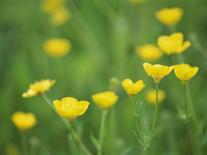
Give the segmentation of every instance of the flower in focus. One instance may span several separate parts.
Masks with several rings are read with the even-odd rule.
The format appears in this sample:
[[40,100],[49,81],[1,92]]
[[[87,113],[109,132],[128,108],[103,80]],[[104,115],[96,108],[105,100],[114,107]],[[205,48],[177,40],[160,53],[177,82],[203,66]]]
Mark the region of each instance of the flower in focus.
[[157,12],[156,13],[155,15],[158,20],[162,23],[168,26],[173,26],[177,24],[181,19],[183,15],[183,10],[180,8],[164,8],[162,9]]
[[151,76],[153,79],[155,83],[159,83],[161,79],[168,75],[173,69],[173,67],[166,66],[158,64],[153,65],[148,63],[144,63],[143,65],[145,72],[149,75],[147,76]]
[[166,54],[170,55],[171,54],[177,54],[181,53],[186,50],[186,49],[190,47],[191,43],[190,41],[184,41],[183,38],[183,34],[181,33],[175,33],[168,36],[160,36],[158,39],[158,45],[161,50]]
[[71,15],[69,11],[70,10],[68,10],[65,8],[62,8],[58,9],[55,11],[54,12],[52,15],[51,21],[53,25],[58,26],[60,26],[64,24],[69,20]]
[[71,44],[69,40],[65,39],[49,39],[51,40],[47,40],[43,45],[43,48],[46,53],[51,56],[56,58],[58,57],[62,57],[66,55],[70,50],[71,48]]
[[89,104],[89,102],[87,101],[79,101],[75,98],[71,97],[65,97],[60,100],[54,100],[53,103],[55,107],[56,112],[60,115],[71,120],[77,117],[82,115],[87,111]]
[[[150,104],[154,104],[152,105],[156,104],[156,90],[154,89],[152,89],[147,92],[145,97],[148,103],[149,102]],[[164,101],[165,97],[166,96],[164,91],[159,89],[158,92],[158,103],[160,103]]]
[[52,80],[46,79],[48,80],[44,80],[38,81],[30,85],[28,90],[24,93],[21,95],[25,98],[26,98],[38,95],[39,94],[43,93],[47,91],[54,85],[55,81],[56,80]]
[[13,123],[14,123],[17,128],[21,130],[26,130],[32,128],[35,124],[36,126],[37,121],[35,115],[31,113],[17,112],[13,114],[11,118]]
[[143,60],[148,61],[154,61],[159,59],[162,55],[162,54],[159,48],[158,49],[155,45],[149,44],[145,45],[141,47],[138,47],[136,50],[137,55],[141,57]]
[[177,65],[174,65],[174,72],[176,76],[179,80],[186,81],[190,80],[193,76],[195,76],[199,69],[198,67],[191,67],[190,65],[186,64],[181,64]]
[[118,96],[112,91],[107,91],[99,93],[93,95],[92,98],[96,104],[100,107],[105,109],[109,108],[115,104],[118,99]]
[[133,81],[129,79],[126,79],[122,81],[122,86],[124,90],[125,90],[128,95],[135,95],[141,91],[145,86],[144,82],[142,81],[144,80],[139,80],[134,83],[133,82]]
[[42,3],[42,8],[44,12],[48,13],[52,13],[63,6],[64,4],[64,0],[44,0],[43,5]]

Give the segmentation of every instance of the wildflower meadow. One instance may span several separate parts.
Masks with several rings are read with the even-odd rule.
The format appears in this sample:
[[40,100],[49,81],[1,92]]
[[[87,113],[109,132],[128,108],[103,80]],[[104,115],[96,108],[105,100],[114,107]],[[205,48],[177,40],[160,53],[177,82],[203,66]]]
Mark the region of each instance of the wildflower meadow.
[[0,84],[0,155],[207,155],[207,147],[207,47],[206,43],[207,35],[207,0],[35,0],[0,0],[0,7]]

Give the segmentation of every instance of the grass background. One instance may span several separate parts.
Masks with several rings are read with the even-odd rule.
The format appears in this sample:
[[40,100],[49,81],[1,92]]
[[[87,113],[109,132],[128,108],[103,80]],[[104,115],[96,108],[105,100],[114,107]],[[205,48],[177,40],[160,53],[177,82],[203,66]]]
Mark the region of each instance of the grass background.
[[[137,100],[145,103],[141,106],[142,120],[146,122],[145,127],[147,131],[149,127],[147,124],[151,121],[153,111],[153,107],[147,104],[144,98],[146,90],[152,88],[153,84],[151,79],[145,75],[142,65],[143,61],[137,57],[134,51],[135,47],[147,43],[156,43],[157,37],[164,34],[169,34],[169,30],[155,19],[154,13],[161,8],[166,7],[180,7],[184,9],[184,17],[180,23],[176,26],[177,31],[185,33],[185,38],[192,41],[192,47],[184,54],[185,62],[200,67],[199,73],[190,83],[193,96],[193,102],[196,108],[196,111],[204,127],[203,136],[203,153],[207,152],[207,142],[206,126],[207,116],[206,112],[207,74],[207,55],[206,51],[207,27],[207,1],[203,0],[146,0],[146,2],[136,6],[125,0],[66,0],[66,5],[72,11],[72,16],[71,20],[61,27],[55,27],[50,24],[48,16],[42,12],[41,7],[42,0],[0,0],[0,99],[0,154],[6,154],[7,147],[14,143],[20,149],[20,136],[13,124],[11,123],[10,118],[13,113],[20,110],[25,111],[32,112],[38,117],[38,125],[28,133],[28,142],[38,155],[64,155],[69,154],[70,150],[67,140],[67,130],[59,120],[54,112],[50,110],[41,97],[35,97],[28,99],[23,99],[20,94],[25,91],[30,83],[41,79],[48,78],[56,80],[56,84],[47,94],[52,100],[66,96],[74,96],[80,99],[88,99],[91,103],[89,110],[85,115],[77,120],[78,130],[82,135],[88,147],[95,153],[95,149],[90,140],[90,135],[98,136],[98,131],[100,123],[100,109],[94,105],[91,99],[91,94],[101,91],[107,90],[109,86],[109,81],[111,77],[117,77],[120,81],[128,77],[134,80],[139,79],[144,79],[147,86],[145,90],[138,96]],[[193,154],[192,148],[195,140],[190,133],[186,132],[188,127],[183,121],[179,119],[176,104],[183,102],[184,98],[182,87],[177,79],[172,74],[161,82],[160,87],[166,91],[167,97],[161,108],[159,123],[160,131],[153,142],[151,150],[151,154],[158,155],[163,154],[167,155],[188,154]],[[133,108],[123,90],[119,87],[116,92],[120,97],[118,103],[110,110],[110,114],[107,118],[106,136],[104,142],[104,154],[109,155],[128,155],[141,154],[141,149],[132,132],[134,125],[133,115],[132,112]],[[44,41],[54,37],[59,37],[68,38],[72,44],[72,50],[66,57],[58,59],[51,58],[43,52],[42,45]],[[172,61],[170,57],[165,56],[156,63],[172,65]]]

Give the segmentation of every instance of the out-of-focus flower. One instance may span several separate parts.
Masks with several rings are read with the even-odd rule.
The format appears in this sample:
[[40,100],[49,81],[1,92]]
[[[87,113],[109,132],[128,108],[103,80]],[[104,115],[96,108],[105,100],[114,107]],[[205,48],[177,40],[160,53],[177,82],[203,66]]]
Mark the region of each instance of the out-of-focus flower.
[[190,65],[186,64],[181,64],[177,65],[174,65],[174,72],[177,78],[182,81],[187,81],[191,79],[191,78],[195,76],[199,69],[198,67],[191,67]]
[[49,39],[51,40],[47,40],[43,45],[43,48],[46,53],[51,56],[56,58],[65,56],[70,50],[71,48],[71,44],[69,40],[65,39]]
[[57,10],[63,6],[64,6],[64,0],[44,0],[44,2],[42,4],[42,8],[44,12],[48,13],[52,13]]
[[53,12],[51,19],[52,24],[56,26],[61,26],[65,24],[70,18],[71,14],[70,15],[70,11],[63,7],[59,9],[57,9],[57,10]]
[[186,49],[190,47],[191,43],[190,41],[184,41],[183,38],[183,34],[181,33],[175,33],[168,36],[160,36],[158,39],[158,45],[161,50],[166,54],[170,55],[171,54],[177,54],[181,53],[186,50]]
[[[152,105],[156,104],[156,90],[154,89],[152,89],[147,92],[145,97],[148,103],[149,102],[150,104],[154,104]],[[158,103],[160,103],[164,101],[165,97],[166,96],[164,91],[159,89],[158,92]]]
[[153,78],[154,82],[158,84],[159,83],[161,79],[168,75],[173,69],[173,67],[166,66],[158,64],[153,65],[148,63],[144,63],[143,66],[146,73]]
[[115,77],[112,77],[109,81],[109,86],[110,90],[115,90],[118,85],[119,81],[119,79]]
[[126,79],[122,81],[122,86],[124,90],[125,90],[128,95],[135,95],[141,91],[145,86],[144,82],[142,81],[144,80],[139,80],[134,83],[133,82],[133,81],[129,79]]
[[147,1],[145,0],[129,0],[130,3],[134,5],[138,5],[143,3]]
[[15,144],[9,144],[6,146],[6,152],[5,150],[6,154],[7,155],[20,155],[20,152],[18,148]]
[[55,100],[53,101],[55,108],[56,111],[59,115],[71,120],[75,118],[84,114],[87,110],[89,106],[89,102],[87,101],[79,101],[75,98],[71,97],[65,97],[60,100]]
[[181,19],[183,15],[183,10],[180,8],[164,8],[162,9],[157,12],[156,13],[155,15],[160,22],[168,26],[172,26],[177,24]]
[[52,80],[46,79],[48,80],[44,80],[38,81],[30,85],[28,90],[24,93],[23,92],[22,97],[26,98],[38,95],[39,94],[43,93],[47,91],[54,85],[55,81],[56,80]]
[[148,61],[155,61],[159,59],[162,55],[162,53],[159,48],[152,44],[148,44],[146,45],[145,45],[141,47],[137,47],[136,51],[137,55],[141,57],[143,60]]
[[112,106],[117,102],[118,98],[118,96],[112,91],[106,91],[104,92],[98,93],[93,95],[92,98],[96,104],[100,107],[104,109],[110,108]]
[[35,125],[36,125],[37,121],[35,115],[31,113],[17,112],[13,114],[11,118],[12,121],[18,129],[23,130],[27,130],[31,128]]

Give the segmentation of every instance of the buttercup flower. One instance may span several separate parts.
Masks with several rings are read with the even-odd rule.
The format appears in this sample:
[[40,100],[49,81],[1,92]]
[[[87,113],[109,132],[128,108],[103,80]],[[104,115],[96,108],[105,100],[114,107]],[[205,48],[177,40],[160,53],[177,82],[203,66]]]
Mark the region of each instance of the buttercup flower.
[[122,81],[122,86],[124,90],[125,90],[128,95],[135,95],[141,91],[145,86],[144,82],[142,81],[144,80],[139,80],[134,83],[133,82],[133,81],[129,79],[126,79]]
[[30,85],[28,90],[24,93],[21,95],[25,98],[35,96],[39,94],[43,93],[47,91],[52,87],[55,82],[56,81],[52,80],[46,79],[48,80],[44,80],[38,81]]
[[158,39],[158,45],[161,50],[166,54],[170,55],[171,54],[177,54],[181,53],[186,50],[186,49],[190,47],[191,43],[190,41],[183,41],[183,34],[181,33],[175,33],[168,36],[160,36]]
[[43,44],[43,48],[46,53],[51,56],[56,58],[58,57],[62,57],[66,55],[70,50],[71,49],[71,45],[69,41],[70,40],[64,39],[51,39],[47,41]]
[[11,118],[12,121],[17,128],[21,130],[26,130],[32,128],[35,124],[36,126],[37,121],[35,116],[33,116],[35,115],[31,113],[17,112],[13,114]]
[[62,8],[58,9],[55,11],[54,12],[52,15],[52,19],[51,20],[52,24],[56,26],[60,26],[66,23],[70,18],[70,14],[69,10],[68,10],[65,8]]
[[63,6],[64,4],[64,0],[44,0],[43,5],[42,3],[42,8],[44,12],[48,13],[52,13]]
[[[149,102],[150,104],[154,104],[152,105],[156,104],[156,90],[154,89],[152,89],[147,92],[145,97],[148,103]],[[164,101],[165,97],[166,96],[164,91],[159,89],[158,92],[158,103],[160,103]]]
[[154,61],[159,59],[162,55],[162,53],[159,48],[158,49],[155,45],[151,44],[146,44],[148,45],[145,45],[141,47],[137,47],[136,51],[137,55],[141,57],[143,60],[148,61]]
[[154,65],[148,63],[144,63],[143,65],[145,72],[149,75],[147,76],[151,76],[153,79],[155,83],[159,83],[161,79],[168,75],[173,69],[173,67],[166,66],[158,64]]
[[156,13],[155,15],[158,20],[162,23],[168,26],[172,26],[178,23],[181,19],[183,15],[183,10],[180,8],[164,8],[162,9],[157,12]]
[[87,110],[89,105],[89,102],[87,101],[79,101],[75,98],[71,97],[65,97],[60,100],[57,100],[53,101],[53,103],[55,107],[56,112],[60,115],[68,119],[73,119],[84,114]]
[[190,65],[186,64],[181,64],[177,65],[174,65],[174,72],[176,76],[179,80],[186,81],[190,80],[193,76],[195,76],[199,69],[198,67],[191,67]]
[[115,104],[118,99],[118,96],[112,91],[108,91],[104,92],[98,93],[92,96],[92,98],[96,104],[100,107],[105,109],[109,108]]

